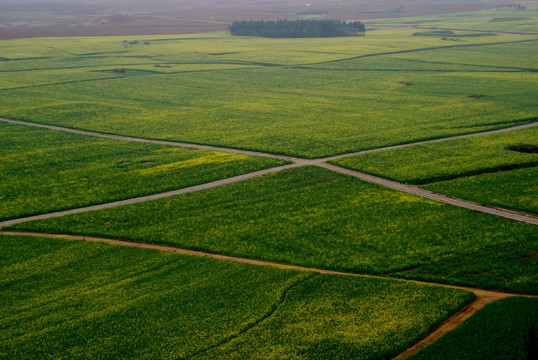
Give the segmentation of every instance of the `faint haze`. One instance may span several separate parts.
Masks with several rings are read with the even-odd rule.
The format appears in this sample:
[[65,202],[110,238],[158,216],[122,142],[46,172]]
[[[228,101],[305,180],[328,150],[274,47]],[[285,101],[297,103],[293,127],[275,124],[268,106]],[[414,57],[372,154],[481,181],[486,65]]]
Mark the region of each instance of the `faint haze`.
[[331,19],[349,21],[454,13],[481,10],[493,8],[499,4],[520,3],[516,1],[496,0],[311,0],[114,0],[0,0],[0,39],[32,37],[123,35],[141,35],[178,34],[223,31],[235,20],[261,20],[298,19],[304,16],[319,19]]

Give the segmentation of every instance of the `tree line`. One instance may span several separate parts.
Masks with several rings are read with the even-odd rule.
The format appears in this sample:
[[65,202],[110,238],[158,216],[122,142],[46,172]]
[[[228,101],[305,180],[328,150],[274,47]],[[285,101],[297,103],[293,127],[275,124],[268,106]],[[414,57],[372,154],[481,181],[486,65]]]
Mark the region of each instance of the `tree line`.
[[228,31],[233,35],[238,36],[254,36],[276,38],[300,38],[323,37],[358,36],[363,36],[365,33],[365,28],[363,23],[359,21],[350,22],[346,22],[338,20],[280,20],[272,21],[258,20],[256,21],[235,21],[228,27]]

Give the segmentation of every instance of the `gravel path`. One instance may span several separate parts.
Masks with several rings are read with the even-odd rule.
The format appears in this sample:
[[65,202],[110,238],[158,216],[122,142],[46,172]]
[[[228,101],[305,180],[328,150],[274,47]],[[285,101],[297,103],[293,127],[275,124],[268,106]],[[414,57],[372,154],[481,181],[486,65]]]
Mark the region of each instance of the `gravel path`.
[[238,149],[227,148],[170,141],[155,140],[108,134],[16,120],[0,118],[2,122],[36,127],[90,136],[126,141],[157,144],[219,151],[249,155],[276,158],[293,162],[291,164],[241,175],[204,184],[167,192],[91,206],[26,217],[4,221],[0,222],[0,228],[28,221],[45,219],[96,210],[100,210],[119,206],[133,204],[198,191],[251,179],[260,176],[295,167],[308,165],[321,167],[358,178],[365,181],[374,183],[397,190],[413,194],[428,199],[509,219],[538,225],[538,216],[500,208],[492,208],[472,202],[435,193],[424,189],[341,167],[326,163],[327,161],[374,151],[380,151],[427,143],[498,133],[537,126],[538,122],[483,132],[456,136],[368,150],[313,160]]
[[0,118],[0,121],[8,123],[37,127],[47,129],[103,138],[126,141],[157,144],[162,145],[182,147],[198,149],[211,150],[248,155],[275,158],[300,163],[307,163],[313,161],[328,161],[361,154],[400,148],[422,144],[446,141],[477,136],[499,133],[515,130],[533,127],[538,125],[538,121],[526,124],[499,129],[480,132],[414,142],[403,144],[371,149],[312,160],[290,156],[280,155],[262,152],[231,148],[173,141],[149,139],[136,137],[109,134],[98,132],[37,123],[25,121]]
[[300,165],[294,163],[277,167],[266,169],[229,178],[219,180],[212,182],[180,189],[162,193],[155,194],[134,198],[107,203],[84,207],[49,213],[20,218],[8,220],[0,222],[0,229],[11,225],[34,220],[39,220],[53,218],[61,216],[111,208],[125,205],[129,205],[169,197],[208,189],[224,185],[243,181],[264,175],[299,166]]
[[456,198],[453,198],[411,185],[404,184],[383,178],[368,174],[344,168],[323,162],[317,165],[333,171],[356,177],[362,180],[378,184],[383,186],[415,195],[432,200],[441,202],[463,208],[469,209],[496,216],[533,224],[538,225],[538,215],[529,214],[500,208],[493,208],[469,201]]
[[526,124],[520,125],[504,128],[499,129],[473,133],[460,135],[434,139],[415,142],[398,145],[390,146],[350,153],[329,157],[322,159],[325,161],[336,160],[341,158],[363,154],[367,153],[407,147],[416,145],[441,142],[449,140],[468,138],[478,136],[500,133],[537,126],[538,122],[533,122]]
[[52,125],[16,120],[0,118],[0,121],[13,124],[23,125],[77,134],[97,137],[116,140],[136,142],[181,147],[197,149],[221,151],[222,152],[233,153],[264,157],[268,157],[291,161],[300,160],[293,157],[277,155],[273,154],[246,150],[213,146],[189,143],[178,142],[174,141],[158,140],[126,136],[102,133],[101,132],[89,131]]

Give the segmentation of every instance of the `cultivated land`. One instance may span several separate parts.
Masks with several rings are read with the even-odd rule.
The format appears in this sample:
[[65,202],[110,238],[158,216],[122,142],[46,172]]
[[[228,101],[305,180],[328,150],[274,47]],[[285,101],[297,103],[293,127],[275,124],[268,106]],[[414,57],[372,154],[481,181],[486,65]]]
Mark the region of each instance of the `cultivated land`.
[[[23,236],[5,232],[0,237],[0,261],[2,328],[0,357],[231,358],[377,358],[405,357],[456,327],[455,331],[417,355],[422,359],[443,357],[447,348],[455,358],[471,357],[468,348],[492,358],[534,357],[536,324],[522,319],[536,319],[538,224],[536,215],[488,208],[382,178],[387,177],[478,202],[536,213],[536,170],[537,68],[537,35],[481,34],[489,24],[502,33],[510,22],[515,31],[536,32],[537,8],[444,16],[453,27],[450,33],[431,28],[430,18],[378,21],[380,25],[412,27],[427,24],[422,28],[371,31],[361,38],[305,39],[233,38],[223,33],[165,36],[9,40],[0,42],[0,117],[29,121],[0,125],[4,180],[17,204],[6,206],[11,230],[33,231]],[[506,132],[418,145],[410,142],[505,128]],[[423,284],[411,280],[476,287],[460,289]],[[187,150],[193,143],[228,147]],[[518,297],[495,303],[466,320],[485,304],[510,296]],[[24,215],[41,212],[45,220],[30,222]],[[146,139],[168,139],[185,143],[146,143]],[[381,178],[335,166],[336,164],[378,174]],[[35,123],[58,125],[66,128],[35,128]],[[104,133],[139,137],[106,139]],[[408,144],[404,149],[378,149],[395,144]],[[83,242],[72,239],[112,243],[123,247]],[[55,209],[70,209],[71,215],[49,212]],[[510,328],[510,336],[499,335],[498,329]],[[376,151],[352,157],[365,148]],[[514,146],[532,153],[505,150]]]
[[[507,37],[495,36],[466,38],[458,43],[444,41],[437,37],[413,37],[414,30],[369,32],[366,37],[325,39],[267,39],[230,37],[221,33],[170,37],[139,37],[135,45],[132,38],[29,39],[5,41],[0,44],[0,50],[7,61],[0,62],[3,101],[0,105],[0,115],[4,117],[119,134],[224,146],[313,158],[426,139],[473,132],[531,122],[536,115],[536,88],[538,78],[532,56],[538,40],[538,36]],[[468,49],[471,44],[478,58],[484,58],[483,64],[460,64],[457,60],[450,61],[451,51]],[[447,52],[449,57],[440,64],[412,59],[419,52],[438,50],[441,60]],[[64,75],[55,80],[50,75],[64,69],[74,75],[70,80]],[[118,68],[126,68],[126,73],[113,73]],[[471,98],[473,94],[486,95],[480,98]]]
[[[536,354],[536,345],[538,341],[536,330],[538,315],[538,299],[511,298],[501,300],[487,306],[460,327],[416,355],[409,358],[411,360],[421,360],[442,358],[448,360],[465,358],[470,360],[487,359],[532,359]],[[488,343],[489,347],[476,347],[477,344]]]
[[536,153],[526,152],[525,147],[535,145],[538,138],[538,126],[530,128],[495,134],[436,143],[431,143],[384,151],[367,153],[360,155],[335,160],[331,163],[402,182],[413,184],[432,184],[423,187],[437,192],[482,203],[536,213],[538,209],[538,189],[535,185],[538,157]]
[[20,217],[125,199],[197,185],[282,164],[281,160],[203,150],[197,150],[149,144],[141,144],[97,138],[3,123],[0,122],[0,136],[3,140],[0,144],[0,171],[2,175],[0,182],[0,220]]
[[[317,167],[302,167],[210,190],[123,207],[15,225],[14,229],[40,232],[80,234],[174,244],[184,247],[237,256],[297,264],[305,266],[377,274],[397,273],[410,269],[415,271],[404,273],[406,277],[424,278],[417,268],[432,267],[438,281],[511,291],[537,293],[536,258],[531,257],[536,245],[536,226],[499,218],[422,199],[418,197],[367,183]],[[450,258],[454,255],[478,257],[473,265],[479,268],[491,266],[491,277],[472,270],[472,264],[451,269],[458,274],[448,273],[445,279],[442,266],[444,258]],[[480,260],[480,254],[487,254],[492,246],[516,246],[515,251],[521,258],[492,259],[486,256]]]
[[144,359],[158,354],[162,358],[213,358],[217,357],[244,358],[307,359],[316,356],[333,359],[355,357],[366,359],[386,358],[396,354],[425,335],[443,319],[470,301],[474,296],[467,291],[391,280],[358,278],[310,273],[226,262],[196,257],[93,243],[48,239],[1,236],[0,246],[3,256],[0,265],[2,296],[0,302],[2,310],[0,345],[0,356],[4,358],[86,358],[99,357]]
[[432,27],[436,27],[440,29],[461,29],[472,30],[482,32],[503,32],[516,34],[521,33],[527,33],[538,34],[538,27],[535,20],[538,8],[535,3],[534,5],[529,5],[525,11],[520,10],[503,6],[491,10],[487,10],[469,13],[449,14],[408,18],[372,20],[367,23],[372,26],[404,26],[406,27],[415,26],[419,28],[429,29]]
[[453,140],[435,143],[420,144],[415,146],[376,152],[365,153],[358,156],[342,158],[331,162],[335,164],[377,175],[397,181],[413,184],[425,184],[443,180],[455,179],[460,177],[520,168],[531,167],[538,165],[538,158],[535,153],[516,151],[518,146],[534,143],[538,137],[538,126],[502,133]]

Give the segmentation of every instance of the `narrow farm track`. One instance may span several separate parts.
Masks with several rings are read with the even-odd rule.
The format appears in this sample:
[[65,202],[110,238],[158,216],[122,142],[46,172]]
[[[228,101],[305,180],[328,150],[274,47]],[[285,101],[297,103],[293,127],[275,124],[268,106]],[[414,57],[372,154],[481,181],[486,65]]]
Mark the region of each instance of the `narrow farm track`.
[[280,155],[256,151],[208,145],[181,142],[175,141],[159,140],[127,136],[103,133],[94,131],[83,130],[19,120],[0,118],[0,121],[13,124],[24,125],[77,134],[104,138],[125,141],[148,143],[171,146],[210,150],[256,156],[275,158],[300,163],[308,164],[312,162],[327,161],[373,152],[395,149],[417,145],[472,137],[499,133],[538,126],[538,121],[520,125],[497,129],[479,132],[420,141],[365,150],[312,160],[290,156]]
[[91,136],[109,139],[143,143],[147,143],[170,146],[209,150],[248,155],[281,159],[291,161],[300,160],[302,159],[254,151],[222,147],[180,142],[172,141],[150,139],[126,136],[102,133],[58,126],[36,123],[25,121],[15,120],[0,118],[0,121],[8,123],[30,126],[52,130],[67,132],[82,135]]
[[281,171],[287,169],[300,166],[299,164],[293,163],[290,164],[249,173],[240,175],[203,184],[180,189],[162,193],[155,194],[134,198],[107,203],[72,209],[43,214],[20,218],[8,220],[0,222],[0,228],[24,222],[35,220],[42,220],[61,216],[111,208],[125,205],[129,205],[179,195],[213,188],[224,185],[243,181],[264,175]]
[[124,246],[160,251],[171,252],[187,255],[204,257],[224,261],[228,261],[259,266],[267,266],[293,270],[313,272],[323,274],[360,277],[410,282],[435,286],[459,289],[471,292],[475,294],[475,300],[470,304],[460,311],[446,319],[430,333],[424,338],[410,347],[402,353],[392,359],[395,360],[402,360],[412,355],[457,327],[479,310],[491,302],[504,298],[515,296],[520,296],[534,298],[538,298],[538,295],[507,293],[480,289],[462,286],[458,286],[412,280],[405,280],[383,276],[379,276],[344,272],[313,268],[267,261],[236,257],[180,248],[176,247],[102,238],[86,236],[78,236],[74,235],[8,231],[0,231],[0,236],[24,236],[61,239],[94,242],[100,242],[113,245]]
[[423,141],[401,145],[397,145],[336,156],[311,160],[307,159],[239,149],[212,146],[141,138],[101,133],[17,120],[0,118],[0,121],[13,124],[31,126],[53,130],[117,140],[156,144],[218,151],[256,156],[268,157],[291,161],[291,164],[263,170],[177,190],[108,203],[14,219],[0,222],[0,228],[19,223],[35,220],[39,220],[96,210],[106,209],[124,205],[129,205],[212,188],[242,181],[268,174],[295,167],[309,165],[322,167],[337,172],[355,177],[365,181],[375,183],[390,188],[459,207],[473,210],[488,214],[528,223],[538,225],[538,216],[500,208],[493,208],[464,200],[450,197],[413,186],[329,164],[326,161],[368,152],[386,150],[421,144],[497,133],[537,126],[538,122],[476,133]]
[[402,360],[416,353],[423,348],[427,346],[440,338],[444,335],[456,328],[475,313],[486,305],[500,299],[512,296],[513,295],[484,290],[475,289],[471,290],[475,295],[475,300],[470,304],[456,314],[451,316],[444,321],[424,338],[407,349],[391,360]]
[[499,208],[494,208],[486,206],[473,202],[456,198],[453,198],[411,185],[404,184],[383,178],[329,164],[321,161],[318,165],[333,171],[348,175],[353,176],[362,180],[374,183],[393,189],[419,196],[428,199],[448,204],[459,207],[514,220],[538,225],[538,216],[521,212]]
[[328,161],[340,159],[346,157],[364,154],[372,152],[377,152],[387,150],[403,148],[418,145],[424,144],[441,142],[451,140],[461,139],[485,135],[495,134],[500,133],[533,127],[538,125],[538,121],[534,122],[515,126],[480,132],[466,134],[447,137],[443,138],[439,138],[397,145],[390,146],[371,149],[350,153],[343,154],[335,156],[323,158],[322,161]]

